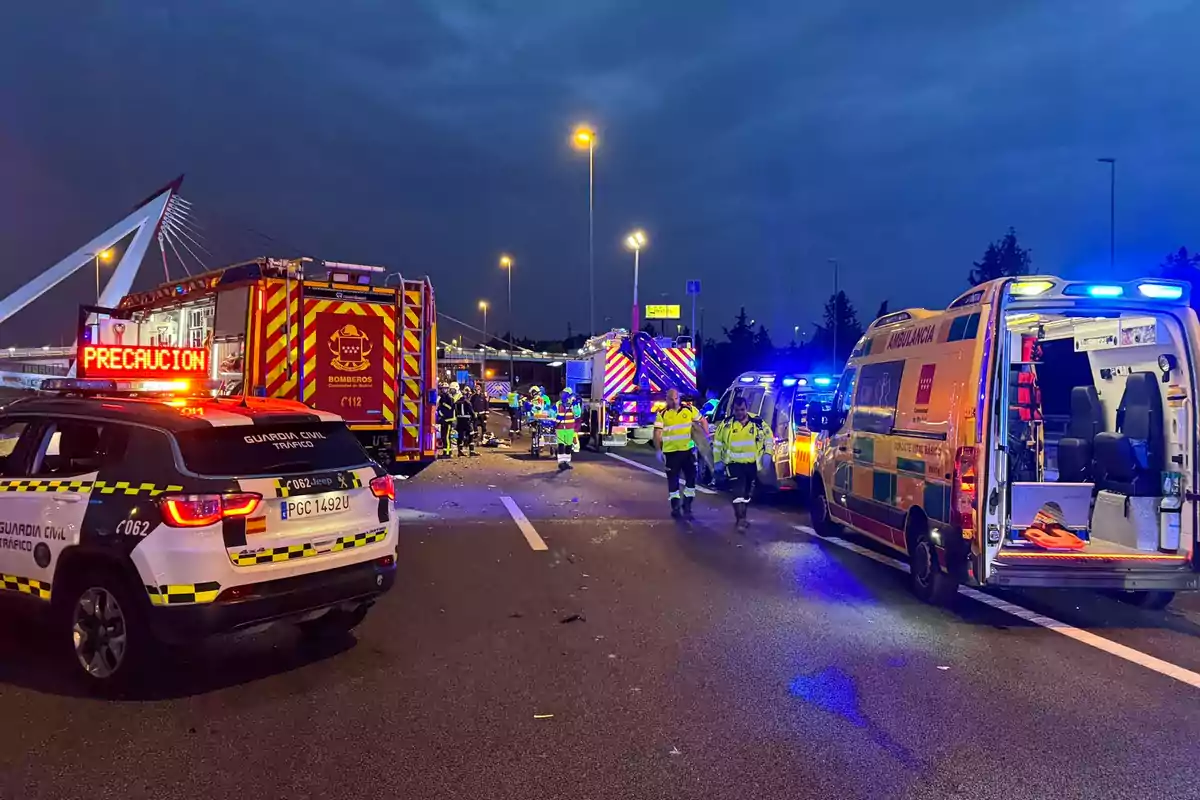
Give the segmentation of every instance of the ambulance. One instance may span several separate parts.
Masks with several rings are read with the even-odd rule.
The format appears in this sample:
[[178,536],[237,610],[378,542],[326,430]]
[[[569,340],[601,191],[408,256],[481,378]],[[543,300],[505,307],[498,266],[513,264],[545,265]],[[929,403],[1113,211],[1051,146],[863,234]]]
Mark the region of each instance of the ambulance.
[[819,404],[822,410],[816,421],[829,414],[838,378],[829,375],[755,371],[740,374],[721,396],[711,421],[713,428],[731,414],[733,401],[740,398],[746,400],[749,413],[761,419],[772,436],[772,458],[770,464],[760,464],[757,485],[766,490],[794,491],[811,473],[819,425],[809,423],[808,413],[811,403]]
[[293,400],[342,417],[375,460],[395,471],[415,470],[435,459],[436,349],[436,313],[432,287],[427,279],[408,280],[381,267],[299,259],[258,258],[123,297],[118,313],[88,324],[85,334],[91,344],[205,348],[210,354],[211,378],[222,383],[224,394]]
[[1164,607],[1176,592],[1200,588],[1196,395],[1200,328],[1186,284],[1156,279],[1106,283],[1038,276],[992,281],[969,290],[942,311],[908,309],[876,319],[855,347],[821,427],[810,508],[819,533],[851,529],[910,557],[912,586],[918,596],[930,602],[949,602],[959,585],[1116,590],[1125,599],[1147,607]]

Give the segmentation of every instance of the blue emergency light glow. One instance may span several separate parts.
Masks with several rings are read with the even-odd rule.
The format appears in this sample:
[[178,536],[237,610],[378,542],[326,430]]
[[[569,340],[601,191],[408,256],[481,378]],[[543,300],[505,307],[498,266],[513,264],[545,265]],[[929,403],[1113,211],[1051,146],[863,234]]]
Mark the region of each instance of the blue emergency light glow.
[[1091,285],[1086,288],[1086,291],[1089,296],[1097,298],[1113,298],[1123,296],[1123,287],[1114,285]]
[[814,379],[814,383],[819,386],[827,386],[832,383],[832,379],[827,377],[818,377]]
[[770,376],[760,376],[759,382],[764,384],[768,384],[773,382],[773,378]]
[[803,386],[807,386],[808,382],[806,378],[800,378],[798,381],[798,385]]
[[742,376],[739,380],[740,383],[753,383],[755,379],[751,376]]
[[782,386],[788,387],[796,385],[798,379],[794,378],[787,377],[782,380]]
[[1183,294],[1183,287],[1153,283],[1139,283],[1138,288],[1139,292],[1144,296],[1151,299],[1168,300],[1177,300],[1181,298]]

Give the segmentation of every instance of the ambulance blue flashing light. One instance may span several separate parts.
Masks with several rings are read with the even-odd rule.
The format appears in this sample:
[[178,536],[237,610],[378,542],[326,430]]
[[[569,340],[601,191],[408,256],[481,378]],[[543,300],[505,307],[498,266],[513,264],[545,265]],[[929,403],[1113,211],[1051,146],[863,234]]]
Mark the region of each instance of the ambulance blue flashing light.
[[1116,285],[1089,285],[1086,290],[1089,296],[1097,298],[1112,298],[1121,297],[1124,292],[1123,287]]
[[773,377],[769,376],[762,376],[759,378],[759,382],[765,384],[769,384],[773,382]]
[[809,381],[805,378],[800,378],[798,381],[798,385],[803,386],[807,386],[808,382]]
[[1177,300],[1182,298],[1183,294],[1183,287],[1148,282],[1138,284],[1138,291],[1146,298],[1159,300]]
[[819,386],[827,386],[832,383],[832,379],[827,377],[818,377],[814,379],[814,383]]
[[782,385],[786,387],[794,386],[798,382],[796,378],[789,377],[785,377],[782,381]]
[[753,376],[743,376],[739,378],[739,383],[753,383],[755,380]]

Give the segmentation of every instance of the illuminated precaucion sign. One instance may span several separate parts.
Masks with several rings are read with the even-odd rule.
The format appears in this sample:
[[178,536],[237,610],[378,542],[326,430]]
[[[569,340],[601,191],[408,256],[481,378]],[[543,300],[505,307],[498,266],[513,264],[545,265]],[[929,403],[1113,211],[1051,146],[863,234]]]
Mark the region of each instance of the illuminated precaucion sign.
[[127,345],[83,345],[78,352],[77,370],[80,378],[145,379],[180,378],[207,378],[209,373],[209,352],[203,348],[182,348]]

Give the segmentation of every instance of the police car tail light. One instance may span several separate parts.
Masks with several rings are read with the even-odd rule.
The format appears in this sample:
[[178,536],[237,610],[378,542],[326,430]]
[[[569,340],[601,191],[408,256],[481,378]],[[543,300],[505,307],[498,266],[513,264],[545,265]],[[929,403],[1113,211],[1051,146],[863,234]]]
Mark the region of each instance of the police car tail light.
[[226,517],[244,517],[253,514],[261,502],[261,495],[254,493],[236,493],[227,495],[213,494],[171,495],[160,498],[160,506],[165,524],[172,527],[188,528],[193,527],[202,527],[214,524]]
[[375,497],[380,498],[395,499],[395,493],[394,480],[391,475],[383,475],[372,479],[369,483],[370,490]]
[[951,496],[951,510],[952,522],[965,531],[974,530],[977,492],[976,475],[976,449],[972,447],[962,447],[957,450],[955,460],[954,479]]

